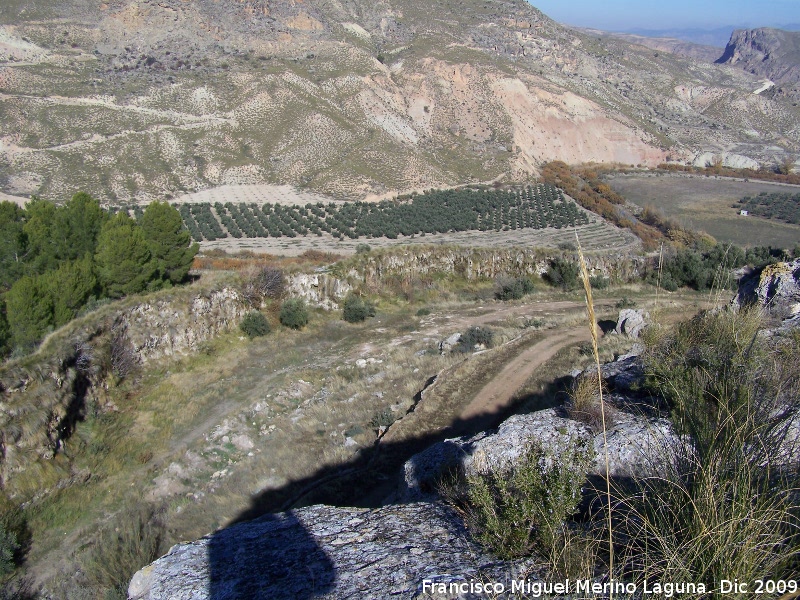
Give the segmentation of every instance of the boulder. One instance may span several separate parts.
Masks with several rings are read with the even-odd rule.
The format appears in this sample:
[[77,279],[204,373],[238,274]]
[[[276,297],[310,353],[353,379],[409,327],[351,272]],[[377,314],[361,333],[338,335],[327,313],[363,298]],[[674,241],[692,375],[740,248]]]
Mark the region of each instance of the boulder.
[[[644,382],[644,371],[640,356],[644,346],[636,343],[628,354],[620,356],[615,360],[601,365],[601,374],[609,389],[620,392],[630,393]],[[584,376],[596,376],[596,367],[592,365],[582,371],[578,370],[573,373],[573,377]]]
[[795,326],[800,325],[800,258],[789,262],[784,262],[768,265],[741,280],[737,294],[733,301],[733,305],[740,306],[755,304],[766,309],[771,316],[783,321],[784,326]]
[[[497,430],[468,437],[449,439],[434,445],[414,456],[406,462],[398,496],[402,501],[417,501],[435,493],[438,479],[450,469],[461,468],[468,474],[475,473],[487,466],[493,470],[502,469],[514,463],[525,450],[528,442],[538,441],[549,456],[555,461],[572,440],[581,440],[590,442],[595,454],[590,474],[605,475],[605,453],[602,433],[596,433],[587,425],[563,416],[559,409],[549,409],[528,414],[514,415],[501,424]],[[633,415],[619,410],[607,432],[610,475],[621,477],[646,476],[663,472],[680,441],[667,420]]]
[[248,598],[336,599],[353,598],[466,598],[475,596],[452,594],[441,596],[423,593],[423,582],[427,580],[439,583],[479,581],[510,582],[531,566],[526,563],[503,563],[489,557],[470,541],[459,517],[446,507],[428,503],[419,503],[370,509],[312,506],[235,525],[195,541],[176,545],[164,556],[137,572],[129,584],[128,597],[132,600],[228,600]]
[[455,346],[460,342],[462,334],[460,333],[454,333],[447,338],[439,342],[438,346],[441,353],[444,354],[452,351]]
[[637,340],[641,332],[647,324],[650,316],[646,311],[634,309],[622,309],[619,314],[615,331],[618,334],[624,334]]

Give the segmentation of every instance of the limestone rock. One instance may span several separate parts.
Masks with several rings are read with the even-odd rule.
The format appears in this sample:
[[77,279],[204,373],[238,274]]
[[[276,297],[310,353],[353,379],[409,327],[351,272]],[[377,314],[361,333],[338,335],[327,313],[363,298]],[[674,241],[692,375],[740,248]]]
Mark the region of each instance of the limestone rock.
[[332,276],[325,273],[315,273],[311,274],[301,273],[287,277],[286,288],[290,296],[303,298],[307,304],[327,310],[339,310],[339,304],[353,288],[347,281]]
[[759,28],[755,29],[738,29],[733,32],[722,57],[716,62],[736,65],[752,73],[768,78],[777,83],[795,83],[800,81],[800,66],[797,61],[800,54],[800,33],[770,28]]
[[454,333],[447,338],[439,342],[438,347],[440,352],[444,354],[452,351],[455,346],[460,342],[461,338],[461,333]]
[[772,316],[784,321],[784,326],[800,325],[800,259],[796,259],[790,262],[771,264],[743,279],[740,283],[737,295],[733,301],[734,305],[742,306],[750,304],[757,304],[765,308]]
[[[635,344],[630,353],[619,357],[617,360],[601,365],[601,376],[611,390],[622,392],[629,392],[644,381],[644,372],[639,356],[643,348],[640,344]],[[582,375],[587,376],[596,375],[596,367],[590,366],[583,371],[577,371],[573,377]]]
[[195,296],[188,303],[169,300],[159,300],[138,304],[120,314],[115,321],[115,327],[124,330],[139,361],[145,363],[151,360],[197,350],[199,344],[221,333],[237,327],[247,310],[246,302],[234,288],[224,288]]
[[495,562],[470,542],[458,516],[443,506],[421,503],[369,509],[312,506],[235,525],[195,541],[176,545],[164,556],[135,574],[128,589],[130,600],[209,600],[287,598],[298,600],[313,598],[342,599],[346,598],[437,597],[422,594],[423,579],[444,582],[470,580],[509,581],[517,574],[509,563]]
[[[514,415],[501,424],[497,431],[480,433],[473,437],[449,439],[434,445],[409,459],[404,466],[404,476],[398,495],[403,501],[413,501],[427,496],[435,491],[436,482],[448,469],[462,467],[468,475],[486,465],[493,469],[502,469],[519,458],[530,441],[538,441],[549,455],[556,459],[573,439],[590,441],[595,451],[595,459],[590,474],[605,474],[605,454],[602,433],[594,433],[587,425],[560,415],[556,408],[523,415]],[[610,472],[612,476],[642,476],[657,473],[664,469],[671,454],[668,450],[677,446],[680,442],[669,423],[663,419],[639,417],[619,411],[607,433],[609,452]]]
[[641,332],[647,324],[649,317],[649,312],[635,309],[622,309],[619,314],[615,331],[618,334],[624,334],[637,340]]

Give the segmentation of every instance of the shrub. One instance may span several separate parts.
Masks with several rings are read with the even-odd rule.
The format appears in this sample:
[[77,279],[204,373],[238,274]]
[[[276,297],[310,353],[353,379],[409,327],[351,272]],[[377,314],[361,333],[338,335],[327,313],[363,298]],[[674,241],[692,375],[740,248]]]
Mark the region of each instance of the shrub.
[[547,322],[543,319],[539,318],[535,318],[525,317],[521,324],[521,328],[525,329],[530,328],[539,328],[543,327]]
[[[606,428],[610,427],[613,420],[613,409],[607,402],[601,409],[598,378],[595,373],[590,375],[582,374],[574,380],[569,393],[569,400],[566,405],[568,415],[573,419],[586,424],[596,432],[602,431],[603,417],[603,411],[606,417]],[[590,344],[589,351],[593,352]]]
[[117,379],[121,380],[126,378],[138,367],[138,360],[135,349],[127,333],[127,328],[121,323],[112,324],[110,338],[108,344],[108,354],[106,364],[108,369]]
[[551,266],[545,276],[551,285],[557,287],[561,287],[564,291],[575,289],[578,285],[578,277],[579,269],[576,262],[560,258],[556,258],[551,262]]
[[539,442],[530,442],[522,456],[510,468],[493,470],[488,465],[480,472],[466,476],[466,489],[462,501],[468,527],[476,538],[500,558],[507,559],[525,556],[535,552],[548,559],[559,551],[557,547],[564,540],[566,519],[575,513],[581,498],[581,492],[592,456],[588,443],[581,440],[573,440],[557,457],[547,456]]
[[14,557],[19,547],[16,536],[13,532],[6,531],[4,528],[0,528],[0,578],[12,573],[15,568],[15,564]]
[[668,401],[677,432],[692,443],[666,449],[673,458],[660,478],[638,478],[636,494],[628,494],[618,508],[628,511],[616,535],[628,541],[623,558],[634,568],[636,578],[666,581],[696,581],[712,587],[723,578],[748,582],[766,573],[775,580],[796,578],[797,566],[798,501],[795,484],[786,472],[787,453],[797,452],[797,443],[788,436],[800,396],[798,337],[772,341],[759,336],[760,316],[756,310],[721,310],[702,314],[668,332],[655,327],[644,336],[648,348],[643,356],[648,388]]
[[361,254],[368,253],[372,250],[371,249],[370,245],[365,243],[361,243],[356,245],[355,250],[356,254]]
[[246,279],[243,286],[243,293],[252,306],[258,306],[263,298],[279,299],[283,296],[285,289],[285,282],[282,270],[278,268],[270,266],[264,266],[249,275]]
[[240,324],[240,329],[251,339],[262,336],[267,335],[271,330],[268,320],[260,311],[252,311],[245,315]]
[[636,302],[626,296],[624,296],[615,303],[615,308],[619,309],[630,308],[636,306]]
[[496,281],[496,290],[495,295],[497,299],[505,301],[519,299],[525,295],[531,293],[534,289],[534,284],[529,278],[525,277],[516,278],[504,277],[499,277]]
[[491,329],[477,326],[473,326],[463,333],[459,341],[453,349],[454,351],[464,353],[472,352],[476,345],[482,345],[488,348],[492,346],[493,342],[494,334]]
[[284,302],[280,310],[279,319],[282,324],[287,327],[298,330],[308,324],[309,318],[309,314],[304,301],[300,298],[292,298]]
[[116,521],[101,532],[98,540],[88,554],[84,569],[90,583],[112,597],[126,597],[127,587],[135,572],[161,556],[164,526],[154,508],[144,504],[136,506],[128,507]]
[[396,419],[394,413],[389,409],[385,409],[373,415],[370,421],[370,425],[376,428],[383,427],[387,427],[391,425]]
[[608,288],[609,284],[609,279],[605,277],[601,276],[591,276],[590,281],[591,287],[594,289],[603,290]]
[[421,308],[417,311],[416,316],[420,317],[429,315],[431,314],[431,310],[425,307],[424,307],[422,308]]
[[366,318],[375,316],[375,308],[373,304],[365,301],[357,296],[351,294],[346,297],[343,306],[343,318],[346,322],[353,323],[365,321]]

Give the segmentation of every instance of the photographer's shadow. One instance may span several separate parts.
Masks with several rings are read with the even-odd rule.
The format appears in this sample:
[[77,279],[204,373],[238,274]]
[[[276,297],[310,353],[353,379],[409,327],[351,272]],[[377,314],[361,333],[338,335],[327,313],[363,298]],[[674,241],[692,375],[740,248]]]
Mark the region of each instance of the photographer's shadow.
[[217,532],[211,538],[208,545],[210,576],[210,600],[276,599],[287,599],[302,600],[320,596],[332,590],[336,579],[336,570],[332,561],[303,524],[293,511],[280,514],[269,514],[249,522],[235,525]]

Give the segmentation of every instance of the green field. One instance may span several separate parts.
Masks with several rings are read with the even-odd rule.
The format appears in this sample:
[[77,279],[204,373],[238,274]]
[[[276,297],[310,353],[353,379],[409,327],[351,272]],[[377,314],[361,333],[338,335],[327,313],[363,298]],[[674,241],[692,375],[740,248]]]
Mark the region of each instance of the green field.
[[800,226],[754,216],[740,216],[735,206],[744,196],[754,196],[761,193],[793,193],[797,191],[797,187],[752,181],[746,181],[709,177],[692,177],[669,175],[644,175],[640,176],[617,176],[608,180],[609,185],[627,200],[641,207],[653,206],[669,217],[676,219],[687,228],[706,231],[719,241],[745,246],[754,246],[758,245],[791,248],[800,242]]

